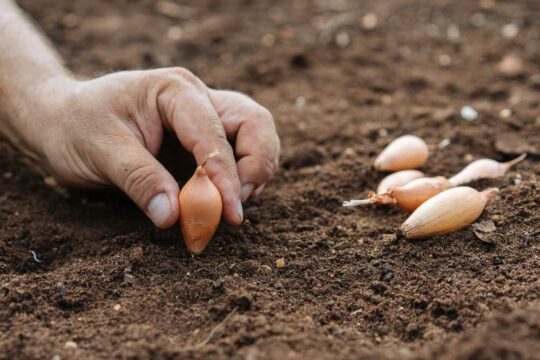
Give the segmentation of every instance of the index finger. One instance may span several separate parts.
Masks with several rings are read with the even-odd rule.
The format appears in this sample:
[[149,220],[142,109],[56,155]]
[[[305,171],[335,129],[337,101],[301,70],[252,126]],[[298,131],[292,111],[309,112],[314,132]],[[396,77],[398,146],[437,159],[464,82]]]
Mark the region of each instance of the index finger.
[[238,174],[242,185],[242,200],[244,201],[271,178],[278,168],[280,149],[280,143],[272,115],[269,111],[245,95],[229,91],[210,90],[210,98],[218,112],[228,137],[231,138],[236,137],[235,148]]
[[209,160],[205,168],[208,175],[220,192],[223,202],[223,218],[232,225],[239,225],[243,218],[243,211],[240,196],[240,182],[237,171],[233,151],[227,140],[225,131],[217,114],[207,95],[206,89],[201,82],[201,86],[190,84],[182,84],[166,90],[161,94],[159,100],[161,111],[169,122],[179,140],[184,147],[194,155],[198,164],[202,164],[210,153],[217,150],[220,155]]

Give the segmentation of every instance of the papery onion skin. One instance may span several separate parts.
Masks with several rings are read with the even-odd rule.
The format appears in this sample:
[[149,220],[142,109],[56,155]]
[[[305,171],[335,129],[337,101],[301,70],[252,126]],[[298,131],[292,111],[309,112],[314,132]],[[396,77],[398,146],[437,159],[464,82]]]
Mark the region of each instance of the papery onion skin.
[[469,183],[475,180],[486,178],[496,178],[502,176],[507,172],[509,168],[522,161],[526,158],[526,154],[523,154],[518,157],[507,162],[500,162],[490,159],[479,159],[472,162],[457,174],[450,178],[449,181],[455,186],[457,186]]
[[189,252],[195,255],[199,255],[205,248],[213,236],[219,224],[222,213],[222,199],[219,191],[207,175],[203,167],[199,166],[190,180],[185,185],[182,189],[179,196],[180,212],[180,225],[184,241]]
[[403,170],[391,174],[382,179],[377,188],[377,194],[381,194],[386,193],[389,189],[400,187],[405,185],[412,181],[425,176],[421,171],[415,170]]
[[481,192],[469,187],[463,186],[447,190],[435,196],[428,200],[415,210],[403,224],[400,230],[405,237],[411,239],[420,239],[453,232],[461,229],[473,223],[481,214],[487,203],[499,190],[495,188],[487,189]]
[[429,178],[422,178],[414,180],[403,186],[398,188],[392,189],[388,192],[390,196],[394,198],[397,205],[403,210],[410,213],[417,209],[423,203],[434,196],[452,187],[452,185],[445,177],[433,177]]
[[429,150],[427,145],[422,138],[412,135],[404,135],[391,142],[381,153],[375,160],[373,165],[376,170],[383,171],[395,171],[413,169],[422,166],[427,160],[429,156]]

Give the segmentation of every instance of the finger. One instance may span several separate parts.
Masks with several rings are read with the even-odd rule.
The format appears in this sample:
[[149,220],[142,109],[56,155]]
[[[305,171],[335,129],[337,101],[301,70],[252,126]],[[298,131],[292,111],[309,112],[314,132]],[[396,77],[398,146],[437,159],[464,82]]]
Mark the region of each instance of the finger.
[[126,193],[145,213],[158,228],[169,228],[177,222],[179,214],[179,206],[178,202],[179,188],[175,180],[159,162],[144,147],[136,138],[127,135],[112,138],[105,142],[93,142],[96,150],[94,160],[97,169],[103,169],[104,174],[113,183]]
[[279,160],[280,144],[273,118],[269,111],[244,95],[232,92],[211,90],[210,95],[213,103],[218,104],[224,109],[219,113],[228,137],[236,137],[235,150],[239,177],[242,185],[241,196],[243,201],[247,200],[251,195],[271,178],[277,169]]
[[182,145],[194,155],[198,164],[203,163],[209,154],[215,150],[219,151],[219,156],[212,158],[207,164],[205,168],[208,175],[220,192],[223,202],[223,215],[225,220],[232,225],[239,225],[243,218],[243,211],[240,199],[240,182],[236,168],[234,155],[231,147],[227,140],[224,128],[212,104],[208,98],[204,85],[198,84],[197,80],[190,79],[187,83],[183,81],[161,94],[158,101],[162,112],[170,123]]

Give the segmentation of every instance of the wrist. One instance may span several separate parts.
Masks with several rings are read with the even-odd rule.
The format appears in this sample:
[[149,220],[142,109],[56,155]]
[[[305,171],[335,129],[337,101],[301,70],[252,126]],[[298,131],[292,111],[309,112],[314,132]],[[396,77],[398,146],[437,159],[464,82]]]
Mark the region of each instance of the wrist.
[[8,88],[5,96],[0,96],[0,104],[3,110],[0,116],[4,118],[0,123],[0,133],[22,151],[34,159],[43,159],[45,155],[45,146],[47,141],[59,138],[52,134],[61,130],[61,120],[64,113],[66,100],[76,88],[78,81],[67,74],[59,74],[52,76],[46,77],[26,88]]

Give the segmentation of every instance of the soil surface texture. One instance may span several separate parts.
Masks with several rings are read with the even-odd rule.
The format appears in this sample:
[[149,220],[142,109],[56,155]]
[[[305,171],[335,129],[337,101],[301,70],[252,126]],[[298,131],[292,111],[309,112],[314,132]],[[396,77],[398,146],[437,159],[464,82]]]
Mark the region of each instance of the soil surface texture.
[[[176,2],[143,0],[20,0],[21,5],[52,40],[70,68],[83,78],[112,71],[173,66],[186,66],[211,86],[246,92],[273,112],[282,141],[281,170],[258,198],[245,205],[245,223],[237,228],[222,225],[202,256],[192,257],[183,245],[179,229],[157,230],[126,197],[116,192],[68,192],[55,186],[6,143],[0,144],[0,359],[344,359],[540,359],[540,10],[539,0],[386,0],[382,1],[326,0],[196,0]],[[483,212],[480,221],[492,221],[496,230],[477,236],[470,227],[458,232],[419,241],[408,241],[395,236],[407,215],[395,207],[341,208],[341,200],[364,196],[385,176],[371,169],[374,158],[393,138],[408,133],[423,137],[431,146],[431,157],[422,170],[429,175],[452,176],[472,160],[485,157],[505,161],[527,151],[529,157],[500,178],[473,182],[475,188],[499,187],[501,191]],[[460,116],[462,107],[471,106],[479,115],[471,121]]]

